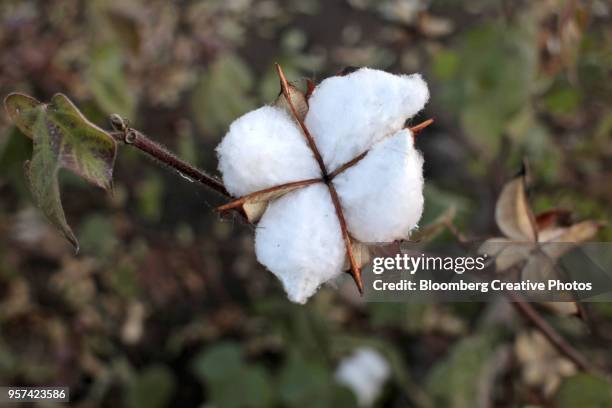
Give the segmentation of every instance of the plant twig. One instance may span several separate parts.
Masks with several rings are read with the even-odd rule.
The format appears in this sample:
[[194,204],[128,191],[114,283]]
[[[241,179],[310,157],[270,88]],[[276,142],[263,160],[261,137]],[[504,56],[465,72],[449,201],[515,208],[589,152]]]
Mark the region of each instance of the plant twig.
[[226,197],[231,198],[231,194],[226,189],[222,182],[215,177],[208,174],[176,156],[159,144],[153,141],[141,132],[134,129],[130,128],[126,120],[115,114],[111,115],[111,123],[116,132],[110,132],[111,136],[116,140],[132,146],[136,148],[165,165],[175,170],[182,176],[193,182],[197,182],[217,192]]
[[327,178],[327,172],[321,155],[312,136],[302,120],[300,119],[296,109],[290,97],[289,90],[289,84],[280,65],[277,62],[275,65],[280,81],[281,90],[294,117],[300,126],[309,146],[312,151],[325,179]]
[[431,125],[434,121],[434,119],[430,118],[414,126],[408,128],[413,134],[414,137],[418,134],[424,129]]
[[345,244],[346,250],[350,265],[350,272],[357,286],[360,293],[363,294],[364,289],[361,274],[361,270],[356,261],[353,251],[351,239],[348,230],[346,222],[341,205],[337,192],[333,183],[329,182],[327,184],[336,213],[338,219]]
[[[329,178],[332,179],[349,168],[353,166],[363,159],[367,155],[368,151],[365,151],[351,160],[344,164],[339,167],[335,170],[329,174]],[[424,129],[433,123],[435,121],[431,118],[430,118],[414,126],[406,128],[411,131],[414,137]]]
[[588,373],[596,373],[601,371],[595,367],[576,349],[565,340],[562,335],[557,332],[537,311],[531,304],[529,304],[518,292],[508,291],[507,294],[516,310],[533,324],[538,331],[547,338],[552,345],[562,354],[572,361],[581,370]]

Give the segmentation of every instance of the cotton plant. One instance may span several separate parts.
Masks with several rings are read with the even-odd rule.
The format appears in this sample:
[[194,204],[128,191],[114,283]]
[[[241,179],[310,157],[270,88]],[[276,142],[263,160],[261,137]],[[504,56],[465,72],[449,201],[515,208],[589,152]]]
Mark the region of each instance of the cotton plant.
[[234,121],[217,149],[223,182],[182,160],[129,125],[129,121],[116,114],[109,115],[113,131],[107,131],[90,122],[65,95],[56,94],[46,104],[21,93],[8,94],[4,102],[7,113],[21,132],[33,140],[32,158],[25,166],[28,183],[34,200],[45,215],[64,235],[78,252],[79,243],[66,218],[62,207],[58,174],[64,168],[95,185],[108,190],[112,188],[113,170],[119,143],[132,146],[181,174],[187,180],[200,183],[233,200],[217,209],[221,211],[238,211],[250,222],[257,225],[255,243],[257,259],[279,278],[292,302],[305,303],[321,285],[349,270],[361,293],[363,288],[360,269],[368,260],[369,254],[366,243],[405,240],[417,225],[423,209],[423,158],[414,146],[414,135],[428,125],[431,120],[407,129],[404,123],[423,108],[429,97],[427,85],[420,75],[396,75],[368,68],[346,70],[315,85],[311,81],[305,94],[287,81],[281,68],[277,65],[282,91],[275,103],[252,111]]
[[365,407],[369,407],[373,405],[376,400],[380,395],[384,385],[391,375],[391,369],[387,360],[375,349],[368,347],[362,347],[355,350],[352,354],[341,361],[336,370],[335,374],[335,378],[337,382],[351,389],[357,398],[358,406]]
[[277,66],[281,84],[281,94],[275,104],[251,111],[234,121],[216,150],[224,185],[231,195],[239,198],[219,208],[220,211],[238,210],[257,226],[255,234],[255,250],[258,261],[280,279],[290,300],[304,304],[322,284],[336,278],[349,269],[360,291],[364,289],[360,269],[368,259],[363,243],[384,242],[407,239],[416,227],[423,211],[423,157],[414,145],[414,135],[421,127],[405,128],[406,121],[422,110],[429,97],[428,86],[419,74],[395,75],[379,70],[364,68],[325,79],[316,88],[311,82],[305,95],[287,81],[281,69]]

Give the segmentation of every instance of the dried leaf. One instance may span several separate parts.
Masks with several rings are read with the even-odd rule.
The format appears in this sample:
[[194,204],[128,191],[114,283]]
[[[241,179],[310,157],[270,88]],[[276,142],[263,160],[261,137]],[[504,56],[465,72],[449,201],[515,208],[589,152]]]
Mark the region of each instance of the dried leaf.
[[217,208],[216,211],[221,212],[226,212],[235,209],[240,209],[245,215],[248,221],[255,224],[261,217],[265,211],[270,200],[276,199],[292,191],[321,181],[318,179],[309,179],[285,184],[254,192]]
[[[369,246],[359,241],[353,239],[351,242],[353,254],[356,264],[361,268],[370,262],[371,258],[371,252]],[[350,269],[350,264],[347,258],[344,267],[346,270]]]
[[521,280],[526,281],[547,283],[548,280],[561,279],[562,277],[559,273],[556,267],[556,263],[554,259],[550,257],[545,253],[540,251],[536,251],[531,254],[528,259],[526,264],[521,272]]
[[535,248],[535,244],[523,243],[518,243],[506,238],[492,238],[487,240],[479,247],[478,252],[480,254],[485,254],[495,258],[497,272],[503,272],[515,265],[526,260],[529,256],[530,252]]
[[541,305],[558,315],[565,316],[574,316],[579,314],[579,310],[578,306],[576,302],[542,302]]
[[553,230],[554,234],[550,234],[546,230],[542,232],[543,237],[548,238],[545,244],[543,241],[542,249],[549,257],[556,260],[571,249],[574,247],[567,243],[577,243],[584,242],[594,237],[603,225],[604,224],[594,221],[584,221],[565,228],[557,228]]
[[502,190],[498,199],[495,212],[495,216],[496,222],[501,231],[509,238],[516,241],[523,241],[536,242],[535,218],[527,200],[525,175],[521,174],[507,183]]
[[65,218],[61,202],[57,176],[60,168],[65,168],[86,179],[92,183],[105,189],[110,189],[114,162],[116,154],[116,143],[107,133],[89,122],[70,101],[67,97],[57,93],[48,104],[42,104],[30,97],[19,94],[11,94],[4,100],[7,111],[21,131],[33,140],[33,149],[32,160],[26,164],[26,174],[33,197],[43,212],[62,232],[71,243],[78,249],[78,243]]
[[[306,96],[300,89],[293,85],[289,83],[287,88],[289,97],[296,111],[299,120],[302,121],[304,120],[309,108]],[[292,117],[292,112],[290,107],[287,102],[287,98],[281,92],[275,102],[275,106],[284,109]]]
[[538,214],[535,218],[536,225],[539,232],[546,229],[561,226],[568,226],[571,218],[571,212],[567,210],[561,209],[552,209]]

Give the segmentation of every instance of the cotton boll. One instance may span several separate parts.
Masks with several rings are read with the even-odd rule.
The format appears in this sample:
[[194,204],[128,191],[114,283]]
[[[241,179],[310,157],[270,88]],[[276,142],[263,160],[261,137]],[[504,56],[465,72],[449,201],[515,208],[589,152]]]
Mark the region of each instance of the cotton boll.
[[339,224],[328,189],[324,184],[315,184],[287,194],[270,203],[259,223],[256,232],[255,250],[258,261],[264,265],[281,280],[290,300],[304,304],[308,298],[315,293],[320,285],[341,274],[346,255],[345,248]]
[[337,176],[333,181],[340,198],[349,230],[356,239],[363,242],[389,242],[395,240],[408,238],[411,230],[416,226],[422,214],[424,201],[423,194],[422,156],[414,147],[412,133],[407,130],[402,130],[391,137],[375,145],[364,158],[355,165]]
[[284,110],[275,107],[265,106],[242,116],[232,123],[228,132],[216,150],[219,158],[219,169],[222,174],[224,183],[228,191],[235,196],[242,196],[255,191],[290,182],[313,178],[320,177],[320,171],[315,159],[301,131],[293,120]]
[[332,171],[367,150],[376,142],[396,132],[402,128],[406,120],[414,115],[423,108],[429,97],[429,93],[426,83],[419,74],[398,76],[377,70],[363,68],[345,76],[332,77],[325,80],[316,88],[309,101],[309,110],[304,122],[314,138],[328,171]]
[[338,382],[345,385],[353,391],[357,398],[359,405],[363,407],[371,407],[378,397],[384,384],[388,379],[390,375],[390,368],[389,364],[379,352],[369,347],[363,347],[356,350],[353,355],[347,358],[341,362],[336,371],[335,377]]

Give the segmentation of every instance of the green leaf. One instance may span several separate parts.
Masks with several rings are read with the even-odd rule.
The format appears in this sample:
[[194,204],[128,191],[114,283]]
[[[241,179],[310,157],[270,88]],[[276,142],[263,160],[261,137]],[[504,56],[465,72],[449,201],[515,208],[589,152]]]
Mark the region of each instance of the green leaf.
[[194,371],[199,378],[204,381],[210,394],[210,398],[215,405],[221,407],[263,407],[272,406],[273,393],[269,374],[260,366],[252,364],[246,364],[243,360],[242,351],[237,343],[227,342],[205,350],[199,353],[194,360]]
[[348,406],[356,406],[356,399],[349,389],[337,384],[331,375],[330,369],[315,358],[306,358],[300,353],[294,350],[290,355],[281,371],[278,388],[284,406],[299,407],[308,407],[312,406],[323,407]]
[[555,397],[555,406],[559,408],[583,407],[612,408],[612,384],[601,378],[586,374],[578,374],[564,380],[559,389]]
[[488,374],[486,368],[488,360],[493,354],[497,336],[489,332],[481,334],[464,338],[454,347],[449,356],[434,367],[427,380],[427,390],[434,398],[435,406],[443,406],[455,408],[464,408],[476,406],[481,384],[485,383],[484,378]]
[[111,188],[112,174],[116,153],[116,143],[110,135],[87,120],[65,95],[59,94],[54,95],[49,104],[43,104],[28,96],[20,94],[10,94],[5,100],[5,106],[9,116],[23,133],[33,139],[32,159],[26,163],[25,170],[32,196],[47,218],[57,226],[69,241],[78,249],[78,242],[66,220],[61,202],[58,179],[58,173],[61,168],[65,168],[86,179],[91,183],[107,190]]
[[154,365],[146,368],[134,378],[128,389],[126,396],[126,405],[130,407],[135,407],[162,408],[170,405],[168,405],[176,384],[171,370],[165,366],[161,365]]
[[133,118],[135,109],[135,98],[130,90],[124,75],[122,52],[119,46],[110,43],[94,48],[90,56],[90,64],[87,73],[87,83],[92,92],[96,102],[102,110],[108,113],[118,112],[124,117]]
[[32,139],[33,125],[36,119],[36,109],[41,103],[37,100],[29,96],[22,94],[12,93],[7,96],[5,100],[5,105],[7,113],[10,118],[21,131],[23,133]]
[[224,132],[229,124],[236,118],[255,107],[255,100],[249,95],[254,83],[253,75],[247,65],[237,56],[229,55],[223,55],[213,63],[200,79],[192,99],[192,106],[197,124],[204,130],[212,134]]

